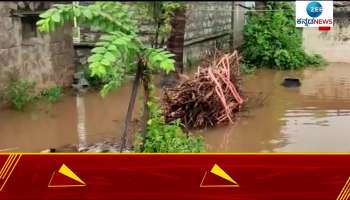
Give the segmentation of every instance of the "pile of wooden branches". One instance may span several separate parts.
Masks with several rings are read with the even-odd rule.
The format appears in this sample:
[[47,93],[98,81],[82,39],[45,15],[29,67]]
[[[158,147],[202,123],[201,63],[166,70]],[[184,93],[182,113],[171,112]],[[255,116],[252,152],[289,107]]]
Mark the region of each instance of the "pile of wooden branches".
[[179,118],[183,124],[188,128],[199,128],[212,127],[216,125],[229,122],[233,123],[235,115],[240,109],[243,101],[238,88],[239,64],[240,57],[236,51],[229,54],[220,54],[216,53],[211,57],[211,61],[207,61],[198,67],[198,71],[193,78],[191,78],[181,83],[173,88],[169,88],[164,91],[164,97],[163,102],[165,118],[168,122]]

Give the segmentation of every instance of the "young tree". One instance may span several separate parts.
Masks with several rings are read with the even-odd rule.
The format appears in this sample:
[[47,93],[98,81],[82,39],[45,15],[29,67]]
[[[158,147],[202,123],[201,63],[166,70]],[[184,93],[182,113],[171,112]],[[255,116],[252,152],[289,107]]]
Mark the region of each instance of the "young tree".
[[175,55],[175,61],[176,71],[168,74],[164,74],[162,82],[162,85],[170,85],[175,82],[178,77],[178,74],[183,72],[183,59],[184,37],[186,19],[185,15],[186,9],[185,2],[151,1],[149,2],[139,2],[135,4],[139,14],[145,19],[147,19],[153,27],[154,33],[150,35],[151,46],[159,48],[166,48]]
[[[73,4],[67,5],[56,5],[40,15],[41,19],[37,23],[38,29],[42,32],[49,32],[53,31],[58,27],[62,26],[66,23],[72,23],[75,18],[80,26],[93,27],[103,33],[96,44],[96,47],[91,50],[92,54],[88,59],[89,67],[91,71],[91,75],[99,77],[107,82],[103,87],[100,94],[104,96],[112,90],[119,87],[124,80],[127,71],[136,67],[136,73],[123,132],[121,140],[122,140],[120,151],[124,149],[126,144],[128,128],[135,102],[138,87],[141,79],[143,82],[146,100],[150,90],[149,83],[151,79],[151,73],[155,71],[163,71],[167,73],[175,70],[173,57],[174,55],[163,49],[155,47],[147,47],[138,39],[136,24],[130,15],[130,11],[128,6],[119,2],[97,2],[94,4],[85,6]],[[146,103],[144,108],[148,109]]]

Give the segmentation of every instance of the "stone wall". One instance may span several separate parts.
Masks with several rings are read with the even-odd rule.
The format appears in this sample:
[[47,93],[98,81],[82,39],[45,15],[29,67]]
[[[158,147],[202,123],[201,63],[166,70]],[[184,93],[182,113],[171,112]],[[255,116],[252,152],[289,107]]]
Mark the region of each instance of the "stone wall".
[[42,34],[36,31],[36,24],[37,16],[41,10],[46,10],[51,6],[52,2],[0,2],[0,89],[4,88],[10,77],[35,81],[37,84],[37,90],[54,85],[68,86],[71,82],[74,69],[73,58],[74,52],[72,43],[71,26],[69,25],[59,29],[55,33],[47,34]]
[[242,32],[245,21],[245,14],[248,9],[244,7],[250,7],[254,5],[243,1],[228,2],[212,1],[207,1],[205,2],[191,2],[187,3],[187,17],[185,36],[184,63],[188,65],[191,65],[205,56],[206,52],[214,48],[223,49],[236,48],[243,43],[243,36]]
[[[223,49],[234,48],[243,43],[242,30],[244,24],[245,16],[244,16],[246,9],[238,5],[245,5],[247,2],[213,1],[205,1],[199,2],[186,2],[186,18],[184,58],[184,63],[188,65],[194,64],[202,58],[206,53],[208,51],[216,47]],[[87,29],[81,29],[80,34],[81,35],[79,43],[75,44],[76,54],[76,60],[77,64],[85,64],[89,53],[89,48],[92,49],[94,41],[98,38],[98,33]],[[141,36],[143,41],[147,41],[147,34],[151,31],[149,27],[143,25],[141,28]],[[85,2],[80,2],[80,4],[88,4]]]
[[309,52],[321,54],[327,61],[332,62],[345,62],[350,63],[350,59],[349,55],[350,49],[350,2],[345,1],[341,2],[334,1],[334,26],[328,31],[320,31],[316,28],[303,28],[303,41],[305,49]]

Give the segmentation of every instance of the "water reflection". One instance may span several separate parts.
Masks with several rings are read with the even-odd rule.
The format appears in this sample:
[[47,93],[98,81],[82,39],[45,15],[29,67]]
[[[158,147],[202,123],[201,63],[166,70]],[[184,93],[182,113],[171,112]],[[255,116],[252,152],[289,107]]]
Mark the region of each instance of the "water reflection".
[[[244,84],[244,90],[250,93],[261,93],[269,96],[263,106],[250,110],[247,118],[244,114],[232,128],[232,132],[224,134],[222,128],[213,129],[202,133],[208,141],[210,151],[225,152],[350,152],[350,126],[346,122],[350,122],[350,65],[343,63],[333,63],[324,69],[309,69],[302,71],[285,72],[269,70],[262,70],[252,76],[245,77]],[[284,88],[280,84],[285,77],[296,77],[302,79],[302,86],[299,88]],[[230,140],[223,142],[224,138],[230,138]]]

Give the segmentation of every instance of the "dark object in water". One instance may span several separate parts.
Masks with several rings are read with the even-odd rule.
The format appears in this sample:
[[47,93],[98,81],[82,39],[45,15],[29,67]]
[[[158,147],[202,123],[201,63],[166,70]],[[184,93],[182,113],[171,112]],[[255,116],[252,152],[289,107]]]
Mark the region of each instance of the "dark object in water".
[[90,86],[89,83],[84,76],[84,73],[82,72],[78,72],[73,75],[73,81],[72,86],[76,91],[83,92],[87,91],[87,90],[89,87]]
[[288,87],[300,87],[301,85],[301,83],[299,79],[295,78],[285,78],[282,84],[283,86]]

